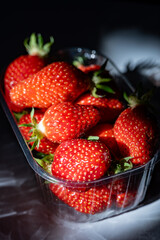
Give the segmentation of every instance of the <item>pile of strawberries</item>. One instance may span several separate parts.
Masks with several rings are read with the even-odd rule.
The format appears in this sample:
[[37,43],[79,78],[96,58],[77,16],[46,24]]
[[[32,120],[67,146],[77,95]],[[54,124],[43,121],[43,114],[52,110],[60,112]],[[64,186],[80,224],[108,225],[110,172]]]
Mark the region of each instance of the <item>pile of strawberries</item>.
[[60,199],[70,206],[83,213],[94,214],[102,211],[110,207],[115,202],[117,207],[125,207],[129,206],[134,202],[136,195],[135,190],[127,188],[127,179],[119,179],[112,182],[102,183],[92,184],[92,181],[100,180],[107,176],[139,166],[143,165],[149,161],[153,156],[155,152],[155,145],[157,137],[157,122],[149,112],[144,102],[144,97],[140,100],[132,96],[127,98],[131,105],[126,107],[125,103],[121,99],[122,95],[115,83],[113,78],[106,69],[107,62],[102,66],[93,64],[85,66],[81,63],[74,65],[70,63],[62,61],[48,62],[48,56],[50,48],[53,43],[53,37],[49,43],[44,44],[41,35],[32,34],[30,40],[25,40],[25,45],[28,51],[28,54],[18,57],[7,67],[4,78],[5,94],[7,103],[14,115],[20,117],[17,121],[21,132],[35,156],[35,160],[47,171],[55,177],[68,182],[68,185],[53,183],[49,184],[51,191]]

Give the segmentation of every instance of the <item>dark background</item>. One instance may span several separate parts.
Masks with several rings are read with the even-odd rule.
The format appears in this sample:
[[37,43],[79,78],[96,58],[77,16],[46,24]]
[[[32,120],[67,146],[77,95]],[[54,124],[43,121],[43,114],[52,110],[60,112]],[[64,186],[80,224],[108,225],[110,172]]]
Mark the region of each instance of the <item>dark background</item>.
[[[41,33],[44,38],[44,41],[48,41],[49,37],[53,36],[55,40],[52,51],[61,48],[75,46],[86,47],[102,51],[101,42],[107,40],[107,35],[115,31],[124,29],[137,30],[141,33],[149,36],[153,36],[158,39],[160,38],[160,4],[155,1],[114,1],[52,1],[52,3],[42,2],[44,3],[31,3],[25,2],[21,10],[16,9],[15,3],[11,3],[5,8],[1,8],[0,21],[0,71],[14,59],[22,54],[26,54],[23,44],[24,39],[30,36],[32,32]],[[40,197],[40,192],[37,186],[33,172],[26,161],[24,156],[2,109],[0,108],[1,123],[0,126],[0,217],[0,240],[51,240],[47,235],[46,216],[43,215],[42,206],[37,197]],[[160,167],[157,166],[145,200],[145,204],[159,199],[160,194],[159,187],[160,181],[158,177]],[[150,229],[150,235],[145,234],[143,229],[144,234],[131,236],[133,240],[144,239],[160,239],[160,232],[157,226]],[[63,239],[67,240],[71,238],[59,238],[55,236],[61,236],[54,227],[55,234],[52,239]],[[36,230],[43,226],[40,233],[36,235]],[[30,203],[30,196],[34,200]]]
[[24,3],[24,7],[20,10],[16,5],[12,3],[6,8],[1,7],[0,22],[0,29],[1,33],[0,42],[0,51],[1,55],[0,62],[1,66],[2,66],[8,63],[14,58],[25,52],[23,45],[23,42],[26,37],[29,37],[32,32],[41,33],[45,40],[47,41],[52,34],[55,40],[54,49],[70,46],[78,46],[87,47],[98,50],[101,39],[104,33],[108,34],[113,31],[126,28],[133,29],[137,29],[148,34],[153,34],[156,36],[160,36],[160,29],[159,25],[160,15],[160,4],[155,1],[120,1],[116,0],[108,1],[83,1],[54,1],[38,3],[34,2],[30,3]]

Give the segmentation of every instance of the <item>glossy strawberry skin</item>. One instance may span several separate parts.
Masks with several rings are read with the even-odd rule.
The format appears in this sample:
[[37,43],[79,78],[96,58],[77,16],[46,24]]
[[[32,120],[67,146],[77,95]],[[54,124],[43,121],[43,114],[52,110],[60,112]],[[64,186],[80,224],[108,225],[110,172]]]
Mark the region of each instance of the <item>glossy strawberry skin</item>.
[[122,103],[119,99],[115,98],[99,97],[97,98],[93,96],[89,93],[85,93],[76,100],[76,103],[82,105],[92,105],[98,108],[100,112],[101,116],[101,122],[109,122],[111,123],[115,121],[115,120],[122,111],[123,109],[124,111],[124,107]]
[[81,64],[80,64],[77,66],[78,68],[79,69],[85,73],[87,73],[85,74],[92,72],[97,71],[102,67],[100,66],[95,64],[87,65],[86,66]]
[[103,211],[111,206],[111,202],[110,195],[108,190],[105,186],[93,187],[91,188],[87,191],[83,192],[79,192],[71,190],[68,188],[62,185],[54,184],[50,184],[50,188],[53,193],[61,200],[65,203],[72,207],[76,210],[83,213],[88,214],[92,214],[92,215]]
[[47,66],[37,73],[21,82],[14,87],[11,91],[10,95],[12,100],[17,106],[24,107],[28,107],[47,108],[52,105],[57,104],[61,102],[68,101],[73,102],[78,96],[90,88],[90,80],[88,76],[78,69],[72,65],[66,62],[53,62]]
[[4,81],[5,93],[7,101],[12,111],[18,112],[22,111],[23,107],[19,107],[12,102],[10,98],[10,92],[11,90],[17,83],[34,74],[40,70],[45,66],[45,62],[44,59],[38,56],[24,55],[22,55],[14,60],[14,61],[10,63],[5,72]]
[[131,160],[133,164],[138,165],[142,165],[148,162],[153,156],[154,151],[155,147],[157,129],[157,125],[153,117],[150,116],[147,111],[143,106],[138,106],[134,108],[128,108],[123,111],[118,118],[115,123],[114,127],[114,131],[115,137],[119,146],[119,148],[123,157],[125,157],[132,156]]
[[114,133],[113,126],[115,125],[108,123],[99,123],[91,129],[86,133],[88,137],[91,136],[98,136],[100,141],[102,141],[109,149],[111,153],[114,157],[117,160],[121,158],[120,152],[118,146],[118,145],[115,138]]
[[[55,151],[59,144],[55,143],[54,143],[50,141],[45,137],[40,141],[40,143],[39,147],[35,147],[35,151],[36,150],[45,154],[54,154]],[[25,139],[26,140],[30,140],[30,138],[32,134],[33,133],[29,131],[33,128],[30,127],[22,126],[20,126],[20,130],[22,134]],[[31,118],[30,114],[25,114],[20,118],[19,125],[26,124],[27,124],[31,123]],[[40,122],[44,115],[44,113],[40,111],[35,111],[35,112],[34,116],[38,123]],[[32,146],[33,144],[33,142],[30,142],[29,145]]]
[[97,124],[100,119],[100,115],[98,110],[92,106],[83,106],[71,103],[72,102],[63,102],[56,105],[53,105],[45,112],[44,117],[39,125],[43,125],[44,131],[44,135],[50,140],[54,142],[61,142],[66,140],[80,137],[82,135],[88,130]]
[[84,182],[89,181],[96,180],[100,178],[105,174],[109,167],[111,162],[111,157],[108,149],[103,143],[96,141],[91,141],[83,139],[74,139],[65,141],[59,145],[55,152],[54,159],[51,167],[52,173],[55,176],[62,179],[74,181],[79,182]]

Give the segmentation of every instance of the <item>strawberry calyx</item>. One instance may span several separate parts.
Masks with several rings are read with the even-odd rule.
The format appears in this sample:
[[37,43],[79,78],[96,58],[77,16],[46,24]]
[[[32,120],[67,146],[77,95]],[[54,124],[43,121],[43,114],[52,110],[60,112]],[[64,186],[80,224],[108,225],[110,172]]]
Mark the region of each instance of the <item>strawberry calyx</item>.
[[30,114],[31,118],[31,123],[23,124],[19,125],[19,127],[31,127],[31,130],[28,132],[32,132],[32,134],[29,140],[27,140],[28,143],[33,142],[33,144],[31,148],[31,152],[35,147],[39,148],[39,145],[41,140],[44,136],[42,132],[38,129],[38,124],[36,118],[34,116],[34,109],[33,107]]
[[129,96],[128,97],[125,91],[123,95],[123,96],[127,103],[128,103],[129,107],[133,108],[139,105],[143,105],[150,106],[150,100],[153,94],[153,90],[155,89],[152,89],[147,92],[143,94],[138,91],[140,90],[135,91],[135,93],[134,93]]
[[[116,92],[113,89],[106,84],[107,83],[113,80],[109,77],[103,77],[103,74],[105,70],[106,64],[107,66],[108,59],[106,59],[102,66],[101,66],[94,64],[89,65],[90,69],[92,65],[93,66],[98,66],[96,67],[97,69],[88,73],[92,74],[91,75],[91,93],[94,97],[99,98],[99,97],[103,97],[106,95],[101,95],[97,93],[98,89],[108,93],[114,94]],[[85,58],[81,56],[77,56],[75,60],[73,61],[73,65],[80,69],[81,70],[83,70],[83,66],[84,68],[86,67],[85,62]]]
[[109,175],[111,175],[121,173],[132,169],[133,167],[133,165],[131,161],[130,160],[130,159],[134,158],[130,156],[128,157],[123,158],[118,161],[112,161],[111,166],[109,170]]
[[19,121],[23,115],[25,115],[29,112],[25,110],[21,111],[23,112],[13,112],[13,114],[17,122],[19,122]]
[[51,174],[52,174],[51,171],[51,166],[53,161],[54,155],[55,154],[44,154],[40,152],[35,155],[38,157],[34,157],[34,160],[47,172]]
[[97,91],[98,89],[108,93],[115,94],[115,92],[111,87],[106,84],[107,83],[113,80],[109,77],[103,77],[103,73],[105,69],[106,65],[108,61],[108,58],[104,63],[99,70],[95,71],[94,72],[92,78],[92,83],[91,92],[93,96],[97,98],[100,97],[104,97],[104,95],[101,95],[97,94]]
[[42,58],[46,56],[47,56],[50,51],[51,47],[54,42],[54,39],[51,35],[50,40],[49,42],[44,44],[43,39],[41,34],[36,35],[35,33],[32,33],[30,37],[31,38],[26,38],[24,41],[24,45],[29,55],[42,57]]
[[77,56],[73,62],[73,65],[78,68],[79,68],[79,67],[84,65],[84,58],[80,56]]

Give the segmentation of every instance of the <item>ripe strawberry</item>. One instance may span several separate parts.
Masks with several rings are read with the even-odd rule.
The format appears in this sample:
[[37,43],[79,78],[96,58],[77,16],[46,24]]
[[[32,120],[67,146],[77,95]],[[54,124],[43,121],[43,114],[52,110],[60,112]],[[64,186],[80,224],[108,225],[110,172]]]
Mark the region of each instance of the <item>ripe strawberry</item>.
[[116,199],[116,203],[119,208],[124,207],[122,208],[128,207],[134,204],[134,202],[136,199],[136,192],[134,192],[128,191],[130,192],[121,193],[117,194]]
[[[28,141],[29,145],[32,146],[34,143],[34,141],[29,141],[31,140],[32,132],[31,133],[32,127],[27,126],[26,124],[30,124],[31,122],[31,116],[30,114],[26,114],[22,116],[19,121],[20,129],[21,132],[26,141]],[[38,150],[36,151],[41,152],[47,154],[54,154],[55,151],[59,144],[58,143],[54,143],[50,141],[45,137],[40,141],[40,143],[38,147],[36,145],[35,150]],[[36,120],[37,124],[40,122],[44,115],[44,113],[40,111],[36,111],[35,110],[34,117]],[[23,125],[25,126],[22,126]]]
[[80,182],[90,181],[94,180],[99,179],[105,174],[109,167],[111,162],[111,157],[108,148],[102,143],[98,141],[91,141],[84,139],[71,139],[73,140],[68,140],[61,143],[56,150],[54,155],[54,159],[51,168],[52,174],[57,177],[63,179]]
[[111,183],[107,184],[107,188],[111,191],[110,192],[111,195],[115,195],[120,194],[125,192],[127,187],[127,183],[126,179],[120,179],[116,180],[113,180]]
[[73,65],[77,67],[79,69],[85,73],[94,72],[98,70],[100,70],[101,66],[97,64],[93,64],[85,65],[85,59],[83,57],[79,56],[73,61]]
[[93,96],[89,93],[85,93],[76,100],[76,103],[82,105],[92,105],[98,108],[100,112],[101,116],[101,122],[114,122],[115,120],[122,111],[124,108],[123,104],[122,103],[119,99],[112,97],[113,98],[101,97],[95,97]]
[[72,102],[82,93],[89,89],[90,85],[90,78],[85,74],[72,65],[66,62],[53,62],[41,70],[37,73],[31,76],[23,81],[18,83],[15,87],[13,87],[10,93],[11,98],[14,103],[18,106],[23,107],[28,107],[47,108],[53,105],[58,103],[67,101]]
[[36,41],[36,35],[32,33],[29,44],[27,38],[25,41],[25,46],[28,53],[28,54],[17,57],[14,61],[10,63],[5,72],[4,80],[4,84],[6,99],[12,111],[19,112],[24,108],[22,106],[22,108],[14,104],[11,100],[9,95],[11,90],[17,83],[34,74],[40,70],[46,65],[45,56],[49,53],[50,49],[51,46],[53,42],[53,38],[50,38],[50,43],[48,43],[43,46],[43,40],[41,36],[42,35],[38,35],[38,44]]
[[80,65],[79,64],[78,68],[85,73],[93,72],[99,70],[100,68],[100,66],[95,64],[92,64],[88,66]]
[[155,147],[157,129],[157,125],[152,115],[150,115],[148,111],[144,105],[139,104],[132,107],[129,107],[122,112],[119,116],[115,123],[114,127],[114,131],[115,137],[119,146],[119,148],[123,157],[132,156],[131,160],[133,164],[137,164],[142,165],[146,163],[153,157]]
[[88,130],[97,124],[100,119],[100,115],[98,110],[92,106],[83,106],[69,102],[63,102],[56,105],[52,105],[45,113],[43,118],[38,125],[37,129],[50,140],[54,142],[61,142],[66,140],[80,137],[83,134]]
[[114,135],[113,124],[107,123],[99,123],[87,132],[87,136],[98,136],[100,141],[101,141],[109,148],[110,152],[115,158],[116,159],[120,159],[120,152]]
[[84,192],[79,192],[71,190],[66,187],[62,185],[54,184],[50,184],[50,188],[53,193],[61,200],[67,204],[71,207],[80,212],[87,214],[95,214],[103,211],[111,206],[111,201],[109,191],[106,187],[107,186],[103,186],[93,187],[88,190]]

